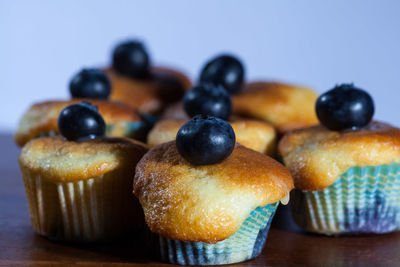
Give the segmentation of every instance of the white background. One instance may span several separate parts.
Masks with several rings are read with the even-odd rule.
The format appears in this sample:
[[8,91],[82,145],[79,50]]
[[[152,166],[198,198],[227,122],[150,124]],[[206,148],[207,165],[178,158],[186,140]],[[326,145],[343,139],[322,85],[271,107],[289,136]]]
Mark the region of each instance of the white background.
[[2,97],[0,107],[0,131],[13,131],[20,117],[32,102],[53,99],[64,99],[69,97],[67,87],[70,77],[83,66],[103,66],[109,64],[110,52],[117,41],[136,36],[145,41],[155,63],[174,66],[184,70],[193,78],[197,78],[199,70],[206,59],[220,52],[227,51],[235,53],[246,63],[248,80],[261,79],[272,79],[308,85],[322,92],[341,82],[352,82],[370,92],[375,100],[377,118],[400,126],[399,108],[400,82],[400,1],[355,0],[309,1],[302,0],[258,1],[209,0],[195,1],[188,0],[176,1],[36,1],[0,0],[0,90]]

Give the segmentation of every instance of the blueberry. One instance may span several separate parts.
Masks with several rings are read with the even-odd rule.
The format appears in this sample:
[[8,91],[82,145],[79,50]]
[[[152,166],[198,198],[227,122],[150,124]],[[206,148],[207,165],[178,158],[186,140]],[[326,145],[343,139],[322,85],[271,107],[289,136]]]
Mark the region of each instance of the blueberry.
[[73,141],[82,141],[92,139],[99,137],[104,136],[106,127],[103,119],[96,107],[87,102],[81,102],[81,103],[68,106],[62,110],[59,116],[58,121],[58,127],[61,134],[63,136],[68,140]]
[[101,70],[97,69],[82,69],[81,71],[74,75],[70,82],[69,87],[72,98],[84,98],[103,99],[107,99],[110,94],[111,90],[111,85],[109,80],[105,74]]
[[198,114],[207,115],[218,117],[222,119],[227,120],[230,116],[232,107],[231,98],[228,92],[220,85],[214,85],[210,83],[203,83],[197,86],[196,86],[186,93],[183,100],[184,109],[189,116],[192,117]]
[[113,68],[118,72],[123,75],[129,76],[133,78],[143,78],[147,76],[149,72],[149,56],[144,46],[141,42],[137,41],[129,41],[120,44],[114,49],[112,63]]
[[316,112],[320,122],[325,126],[331,130],[341,130],[350,128],[354,129],[362,127],[368,124],[372,119],[374,112],[374,104],[371,96],[364,90],[354,87],[353,84],[341,84],[323,94],[317,99],[316,106]]
[[230,55],[221,55],[214,58],[205,64],[201,72],[200,78],[200,82],[211,82],[215,84],[221,84],[229,93],[233,94],[238,92],[242,87],[244,79],[244,68],[240,60]]
[[184,124],[177,133],[176,140],[176,146],[178,151],[186,160],[195,165],[208,165],[218,163],[229,157],[233,150],[235,145],[235,134],[230,124],[223,120],[215,117],[202,115],[197,115]]

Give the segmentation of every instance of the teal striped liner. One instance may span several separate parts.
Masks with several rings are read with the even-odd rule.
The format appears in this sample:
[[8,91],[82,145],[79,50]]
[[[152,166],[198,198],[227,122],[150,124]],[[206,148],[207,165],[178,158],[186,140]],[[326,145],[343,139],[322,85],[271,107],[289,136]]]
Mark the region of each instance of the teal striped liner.
[[357,166],[349,168],[346,172],[341,175],[334,184],[323,190],[317,191],[304,191],[296,190],[292,191],[292,199],[291,204],[293,217],[296,223],[307,231],[329,235],[348,234],[370,234],[391,232],[400,229],[400,163],[393,163],[388,165],[361,167]]
[[245,221],[239,229],[230,237],[214,244],[209,244],[201,242],[185,242],[166,238],[160,235],[151,234],[151,245],[153,250],[157,249],[156,256],[165,262],[183,265],[216,265],[240,262],[251,259],[259,255],[263,249],[271,222],[279,202],[262,207],[257,208],[251,212],[250,216]]

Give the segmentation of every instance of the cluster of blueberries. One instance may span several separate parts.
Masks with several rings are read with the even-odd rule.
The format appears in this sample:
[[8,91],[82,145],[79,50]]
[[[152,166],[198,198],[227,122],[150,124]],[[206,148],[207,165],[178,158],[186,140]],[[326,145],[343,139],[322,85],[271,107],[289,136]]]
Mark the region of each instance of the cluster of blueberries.
[[[211,60],[203,67],[198,84],[185,94],[183,101],[185,111],[192,119],[182,126],[176,137],[176,145],[180,154],[190,162],[197,165],[214,164],[223,161],[232,153],[235,145],[235,133],[227,121],[231,114],[232,108],[231,94],[236,94],[243,88],[245,71],[242,63],[232,55],[221,55]],[[321,123],[331,130],[355,129],[367,125],[373,116],[374,106],[371,96],[363,90],[355,87],[351,84],[342,84],[321,95],[316,102],[316,113]],[[105,131],[105,123],[95,107],[86,102],[66,107],[60,114],[58,124],[60,133],[69,140],[81,141],[103,136]],[[118,45],[113,54],[113,68],[123,75],[138,79],[145,79],[149,74],[149,55],[141,42],[131,41]],[[83,69],[72,78],[69,86],[72,97],[80,98],[107,99],[111,92],[111,85],[106,75],[100,69]]]

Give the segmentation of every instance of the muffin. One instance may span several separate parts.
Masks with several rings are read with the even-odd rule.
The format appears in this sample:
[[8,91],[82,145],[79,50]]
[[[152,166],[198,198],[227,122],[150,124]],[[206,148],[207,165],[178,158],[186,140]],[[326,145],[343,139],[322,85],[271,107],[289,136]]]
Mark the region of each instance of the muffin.
[[120,44],[114,49],[112,62],[112,66],[104,70],[108,76],[112,85],[111,100],[124,102],[130,106],[138,109],[142,112],[154,114],[159,114],[167,105],[175,102],[181,99],[185,91],[192,86],[189,78],[179,71],[163,67],[151,67],[148,53],[142,43],[135,41],[129,41]]
[[370,122],[374,110],[372,98],[364,91],[351,85],[341,85],[324,94],[318,99],[316,108],[321,124],[287,133],[281,140],[279,144],[279,150],[285,164],[293,175],[295,186],[291,202],[293,217],[296,223],[304,229],[311,232],[329,235],[352,234],[373,234],[391,232],[400,228],[400,129],[381,122]]
[[262,251],[273,216],[278,204],[282,198],[286,201],[293,184],[289,171],[279,163],[267,156],[236,143],[233,130],[227,122],[214,117],[198,115],[186,123],[179,131],[176,140],[161,144],[151,149],[142,159],[137,166],[134,182],[134,193],[138,198],[143,208],[149,232],[149,245],[158,258],[169,263],[185,265],[204,265],[227,264],[244,261],[256,257]]
[[71,99],[73,100],[57,101],[49,101],[33,104],[23,116],[19,123],[17,130],[14,136],[15,142],[22,147],[31,139],[43,136],[59,135],[57,120],[60,113],[64,108],[70,105],[79,103],[82,101],[89,101],[94,105],[98,107],[99,111],[106,123],[106,131],[107,135],[117,137],[128,137],[143,140],[149,127],[143,115],[134,109],[122,103],[111,102],[104,100],[78,99]]
[[[229,54],[221,54],[212,58],[205,63],[201,70],[199,79],[198,80],[198,85],[206,85],[213,90],[220,91],[214,88],[223,87],[228,94],[235,94],[242,89],[245,75],[245,69],[240,59],[233,55]],[[169,105],[162,114],[161,119],[175,119],[182,120],[190,118],[185,111],[182,101],[177,103]],[[225,109],[226,109],[226,102],[216,100],[217,97],[221,97],[222,93],[212,94],[208,93],[208,97],[211,97],[214,103],[214,108],[219,105]],[[194,110],[198,109],[199,104],[194,103]],[[229,103],[229,115],[231,112],[231,103]],[[227,98],[223,94],[222,99]],[[220,117],[219,111],[217,116]],[[190,107],[190,104],[185,106]]]
[[[233,104],[233,116],[241,118],[247,118],[261,120],[269,123],[276,128],[280,135],[287,131],[319,123],[314,110],[314,103],[318,96],[315,92],[308,88],[281,83],[273,82],[245,82],[245,69],[240,59],[232,55],[223,54],[211,59],[205,64],[201,71],[199,81],[201,83],[210,83],[224,87],[232,96]],[[178,103],[170,106],[165,111],[162,116],[163,119],[185,119],[185,114],[183,105]]]
[[[231,96],[223,86],[210,83],[203,82],[189,90],[185,95],[183,99],[183,108],[187,118],[192,117],[198,114],[214,116],[226,120],[231,119],[231,125],[235,132],[238,142],[247,147],[265,154],[273,155],[275,153],[276,139],[276,134],[274,128],[270,125],[264,122],[252,120],[240,119],[236,119],[231,115],[232,105]],[[158,122],[152,129],[147,138],[149,146],[152,147],[161,143],[174,140],[179,129],[183,125],[186,120],[166,119]]]
[[235,115],[263,120],[273,125],[280,134],[294,129],[313,125],[319,123],[313,107],[318,96],[315,92],[308,88],[290,85],[282,83],[268,82],[255,82],[246,84],[244,89],[233,96],[233,112]]
[[23,147],[19,160],[22,175],[25,186],[32,226],[37,233],[52,240],[75,242],[86,242],[103,241],[128,235],[143,226],[143,215],[137,200],[131,193],[130,186],[133,180],[136,164],[147,150],[144,145],[131,139],[107,137],[103,136],[105,128],[105,124],[98,112],[92,107],[85,103],[68,106],[60,115],[60,129],[63,136],[44,137],[33,139]]
[[[233,117],[240,119],[245,119],[260,120],[270,124],[276,128],[277,132],[281,135],[288,131],[298,128],[310,126],[318,123],[314,108],[314,104],[318,96],[315,92],[310,89],[281,83],[263,82],[246,83],[243,90],[238,92],[232,96]],[[160,119],[176,119],[181,120],[188,117],[184,110],[184,106],[182,102],[178,102],[166,108]]]
[[[271,156],[275,154],[276,144],[276,136],[275,129],[270,125],[264,122],[252,120],[238,120],[230,122],[230,123],[234,130],[237,140],[237,142],[246,147]],[[149,133],[147,139],[147,143],[149,147],[153,147],[159,144],[174,140],[178,131],[187,120],[179,120],[167,119],[158,121]]]

